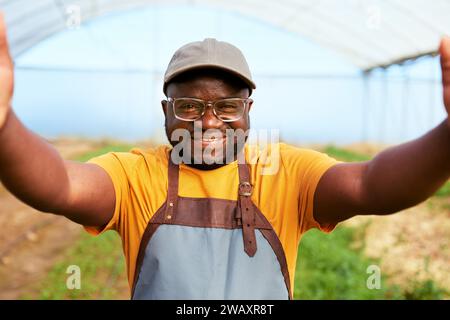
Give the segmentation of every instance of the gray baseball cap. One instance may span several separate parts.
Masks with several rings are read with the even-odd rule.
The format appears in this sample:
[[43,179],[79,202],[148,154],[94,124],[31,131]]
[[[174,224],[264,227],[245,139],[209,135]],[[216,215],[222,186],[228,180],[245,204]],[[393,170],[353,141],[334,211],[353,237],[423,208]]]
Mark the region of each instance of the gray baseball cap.
[[163,92],[166,93],[167,85],[173,78],[185,72],[196,69],[211,68],[216,68],[230,73],[242,79],[249,87],[251,93],[256,86],[252,79],[250,70],[246,60],[242,52],[236,47],[229,43],[217,40],[213,38],[208,38],[202,41],[192,42],[185,45],[180,48],[175,52],[170,61],[164,76],[164,81]]

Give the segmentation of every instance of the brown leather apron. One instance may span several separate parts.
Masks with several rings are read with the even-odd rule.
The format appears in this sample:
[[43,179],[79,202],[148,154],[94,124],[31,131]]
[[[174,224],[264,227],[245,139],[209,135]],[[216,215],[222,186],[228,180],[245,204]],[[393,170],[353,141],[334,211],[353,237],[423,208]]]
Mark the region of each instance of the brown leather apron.
[[172,162],[169,155],[168,176],[168,190],[166,202],[161,206],[150,220],[142,237],[138,254],[131,299],[292,299],[289,275],[285,255],[280,240],[269,222],[251,200],[252,188],[248,164],[238,164],[239,180],[239,193],[237,201],[212,198],[191,198],[178,196],[179,167]]

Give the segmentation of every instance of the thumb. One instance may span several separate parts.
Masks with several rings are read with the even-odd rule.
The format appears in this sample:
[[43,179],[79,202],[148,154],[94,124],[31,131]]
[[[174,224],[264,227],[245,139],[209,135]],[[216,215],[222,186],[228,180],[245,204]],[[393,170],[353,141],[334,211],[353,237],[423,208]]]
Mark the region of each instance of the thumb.
[[9,105],[12,97],[13,91],[13,80],[14,76],[13,65],[12,60],[10,56],[8,47],[6,31],[6,27],[3,15],[0,11],[0,127],[2,121],[4,118],[4,111]]
[[12,61],[9,52],[7,37],[6,29],[6,25],[4,19],[3,13],[1,11],[0,13],[0,66],[4,66],[6,65],[10,66],[12,65]]
[[442,72],[442,78],[444,94],[444,103],[447,109],[450,110],[450,37],[446,36],[442,38],[439,50]]

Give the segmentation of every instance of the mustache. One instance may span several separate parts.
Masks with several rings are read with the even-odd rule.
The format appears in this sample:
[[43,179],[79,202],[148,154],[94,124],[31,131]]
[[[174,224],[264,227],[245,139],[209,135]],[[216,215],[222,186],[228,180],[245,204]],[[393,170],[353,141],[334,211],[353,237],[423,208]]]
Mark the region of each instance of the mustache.
[[238,137],[235,135],[243,134],[244,141],[247,141],[249,132],[251,127],[250,122],[250,117],[247,118],[247,125],[245,129],[241,128],[233,128],[228,125],[222,128],[207,128],[207,129],[197,126],[193,124],[188,128],[177,128],[173,129],[169,127],[167,116],[164,122],[165,133],[168,140],[172,146],[180,142],[171,140],[172,133],[176,130],[187,130],[192,140],[194,136],[201,134],[200,137],[215,137],[232,138],[236,139]]

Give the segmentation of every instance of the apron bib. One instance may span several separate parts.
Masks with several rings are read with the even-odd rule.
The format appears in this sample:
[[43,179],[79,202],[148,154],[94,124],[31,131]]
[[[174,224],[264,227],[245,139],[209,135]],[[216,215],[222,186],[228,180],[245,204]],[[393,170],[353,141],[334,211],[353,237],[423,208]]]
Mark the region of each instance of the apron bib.
[[149,222],[141,240],[137,261],[131,299],[217,299],[221,300],[236,299],[292,299],[289,276],[285,255],[280,241],[269,222],[251,200],[252,185],[250,183],[249,167],[245,164],[238,164],[239,178],[239,196],[237,201],[212,198],[191,198],[178,196],[178,187],[179,167],[173,163],[169,154],[168,177],[168,190],[166,202],[160,207]]

